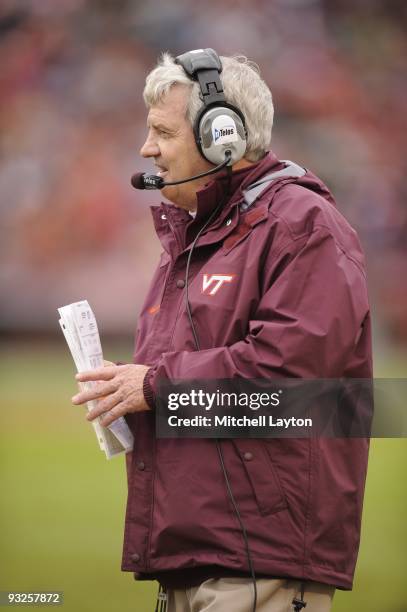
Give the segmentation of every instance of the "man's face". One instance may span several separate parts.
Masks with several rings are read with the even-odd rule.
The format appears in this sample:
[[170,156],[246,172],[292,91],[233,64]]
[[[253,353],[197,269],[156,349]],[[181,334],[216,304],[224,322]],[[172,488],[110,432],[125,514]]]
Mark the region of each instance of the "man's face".
[[[147,119],[148,135],[146,140],[140,151],[141,155],[146,158],[154,158],[154,162],[157,168],[157,174],[163,177],[164,181],[173,181],[183,179],[206,171],[215,167],[200,155],[195,142],[192,126],[186,117],[186,108],[189,95],[189,87],[181,85],[174,85],[162,101],[150,108]],[[208,182],[207,177],[192,182],[174,186],[163,187],[162,192],[167,199],[177,206],[192,211],[197,209],[196,192]]]

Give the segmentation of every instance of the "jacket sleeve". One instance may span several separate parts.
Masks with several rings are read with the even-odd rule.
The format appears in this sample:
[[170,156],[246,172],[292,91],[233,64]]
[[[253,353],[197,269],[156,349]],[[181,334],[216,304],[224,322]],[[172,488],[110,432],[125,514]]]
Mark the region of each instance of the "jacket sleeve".
[[348,360],[355,350],[365,318],[369,311],[366,283],[361,260],[344,251],[327,226],[313,227],[312,232],[296,240],[292,240],[277,255],[269,256],[265,270],[265,289],[252,319],[249,323],[246,337],[232,345],[206,349],[198,352],[180,351],[164,353],[158,363],[147,372],[144,389],[151,406],[158,379],[203,379],[300,377],[305,378],[335,378],[343,376]]

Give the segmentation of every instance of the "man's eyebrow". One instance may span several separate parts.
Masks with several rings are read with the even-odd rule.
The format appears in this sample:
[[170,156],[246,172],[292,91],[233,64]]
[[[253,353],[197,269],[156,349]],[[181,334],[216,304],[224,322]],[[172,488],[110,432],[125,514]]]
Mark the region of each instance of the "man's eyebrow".
[[147,123],[147,127],[149,128],[151,127],[155,129],[161,129],[166,131],[173,132],[174,130],[172,127],[167,124],[159,122],[155,122],[154,120],[150,122],[148,120]]

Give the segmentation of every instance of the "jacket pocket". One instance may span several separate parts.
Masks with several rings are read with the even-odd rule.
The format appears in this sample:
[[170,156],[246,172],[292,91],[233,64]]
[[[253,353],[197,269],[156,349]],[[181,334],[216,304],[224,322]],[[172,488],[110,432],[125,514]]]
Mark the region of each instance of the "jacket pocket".
[[287,508],[287,502],[276,472],[265,447],[261,440],[239,439],[234,439],[233,443],[239,455],[251,486],[261,515],[273,514]]

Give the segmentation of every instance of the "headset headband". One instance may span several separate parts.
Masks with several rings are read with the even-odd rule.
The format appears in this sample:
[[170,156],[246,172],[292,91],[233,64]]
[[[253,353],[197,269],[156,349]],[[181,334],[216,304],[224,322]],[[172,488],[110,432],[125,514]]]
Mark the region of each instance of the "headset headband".
[[216,165],[220,164],[224,161],[226,152],[230,152],[230,165],[240,160],[246,151],[246,136],[245,120],[241,111],[226,101],[220,75],[222,71],[222,64],[218,55],[212,48],[189,51],[175,58],[175,63],[180,65],[188,76],[199,84],[203,105],[197,115],[193,128],[196,143],[200,152],[205,159]]
[[222,65],[219,57],[213,49],[209,48],[187,52],[175,58],[175,63],[180,64],[191,79],[199,82],[204,104],[206,108],[217,103],[224,103],[226,102],[221,81],[219,75],[222,70]]

